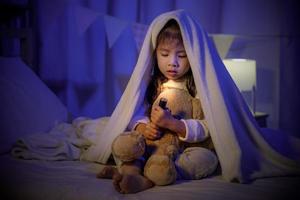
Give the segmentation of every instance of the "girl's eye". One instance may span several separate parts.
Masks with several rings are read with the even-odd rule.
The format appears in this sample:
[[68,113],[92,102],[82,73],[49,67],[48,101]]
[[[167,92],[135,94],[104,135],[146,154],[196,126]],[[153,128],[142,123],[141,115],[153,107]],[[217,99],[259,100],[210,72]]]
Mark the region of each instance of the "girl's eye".
[[178,55],[179,58],[186,58],[188,56],[184,54],[182,55]]
[[167,54],[163,54],[162,52],[161,56],[166,57],[169,55]]

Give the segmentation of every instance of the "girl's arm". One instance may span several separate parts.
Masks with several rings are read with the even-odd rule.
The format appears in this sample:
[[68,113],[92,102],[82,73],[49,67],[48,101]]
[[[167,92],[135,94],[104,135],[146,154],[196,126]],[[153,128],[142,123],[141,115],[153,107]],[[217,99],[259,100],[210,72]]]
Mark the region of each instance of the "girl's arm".
[[161,134],[161,133],[159,129],[155,124],[150,122],[150,119],[146,116],[145,115],[145,109],[143,106],[138,112],[131,120],[128,125],[127,129],[130,130],[136,130],[140,133],[147,139],[154,140],[160,138]]
[[151,122],[147,123],[141,123],[137,124],[136,128],[134,129],[136,130],[140,133],[147,139],[153,140],[157,139],[161,137],[161,133],[158,126]]
[[174,118],[168,110],[164,110],[158,106],[153,109],[153,110],[151,114],[151,121],[157,125],[159,127],[168,129],[174,132],[178,135],[180,140],[191,143],[203,141],[209,137],[209,133],[205,120],[190,119],[180,120]]
[[180,120],[176,119],[171,115],[170,111],[162,109],[161,107],[157,106],[156,106],[151,114],[151,121],[159,127],[171,130],[171,131],[176,133],[179,137],[184,138],[186,137],[186,127],[184,122]]
[[186,127],[183,121],[179,120],[175,118],[174,118],[170,120],[166,127],[168,129],[172,131],[173,132],[177,133],[178,136],[182,138],[185,138],[186,136]]

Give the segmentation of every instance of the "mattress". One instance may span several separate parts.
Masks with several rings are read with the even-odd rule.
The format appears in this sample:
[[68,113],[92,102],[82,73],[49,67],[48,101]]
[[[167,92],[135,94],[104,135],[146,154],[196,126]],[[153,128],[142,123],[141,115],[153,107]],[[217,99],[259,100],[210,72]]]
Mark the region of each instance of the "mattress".
[[7,154],[0,156],[0,182],[1,194],[0,199],[23,199],[38,200],[60,200],[58,199],[71,200],[128,199],[152,199],[172,200],[177,199],[185,200],[196,199],[214,200],[233,199],[247,200],[260,199],[262,200],[285,199],[294,195],[294,199],[300,198],[300,177],[278,177],[258,179],[249,184],[231,183],[222,180],[221,176],[217,175],[199,180],[181,180],[172,185],[166,186],[157,186],[145,191],[134,194],[120,194],[115,191],[111,179],[97,179],[96,174],[105,166],[97,163],[78,161],[53,161],[31,160],[23,160],[14,158]]

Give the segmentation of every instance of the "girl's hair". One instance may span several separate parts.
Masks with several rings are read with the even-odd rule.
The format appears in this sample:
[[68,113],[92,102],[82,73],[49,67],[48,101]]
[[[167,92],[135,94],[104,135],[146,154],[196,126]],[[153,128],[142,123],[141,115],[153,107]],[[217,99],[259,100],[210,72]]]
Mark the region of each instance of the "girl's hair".
[[[151,111],[151,106],[160,93],[160,85],[167,81],[167,79],[160,71],[158,67],[156,53],[158,45],[162,43],[172,43],[174,42],[183,44],[182,34],[181,36],[180,28],[176,20],[172,19],[166,23],[166,24],[159,33],[157,37],[156,43],[156,47],[154,51],[152,56],[153,58],[153,66],[154,66],[152,75],[150,81],[150,82],[147,88],[145,99],[148,105],[149,105],[148,111],[149,115]],[[184,75],[186,79],[186,85],[188,90],[191,95],[191,96],[195,97],[196,93],[196,90],[192,73],[192,72],[190,68],[189,71]]]

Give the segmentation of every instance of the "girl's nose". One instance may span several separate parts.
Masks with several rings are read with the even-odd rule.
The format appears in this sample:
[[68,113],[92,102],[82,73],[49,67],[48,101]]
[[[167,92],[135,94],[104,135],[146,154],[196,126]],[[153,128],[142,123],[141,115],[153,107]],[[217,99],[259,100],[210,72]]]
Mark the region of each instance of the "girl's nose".
[[171,56],[169,62],[169,64],[168,65],[172,67],[177,67],[178,65],[178,63],[177,56]]

